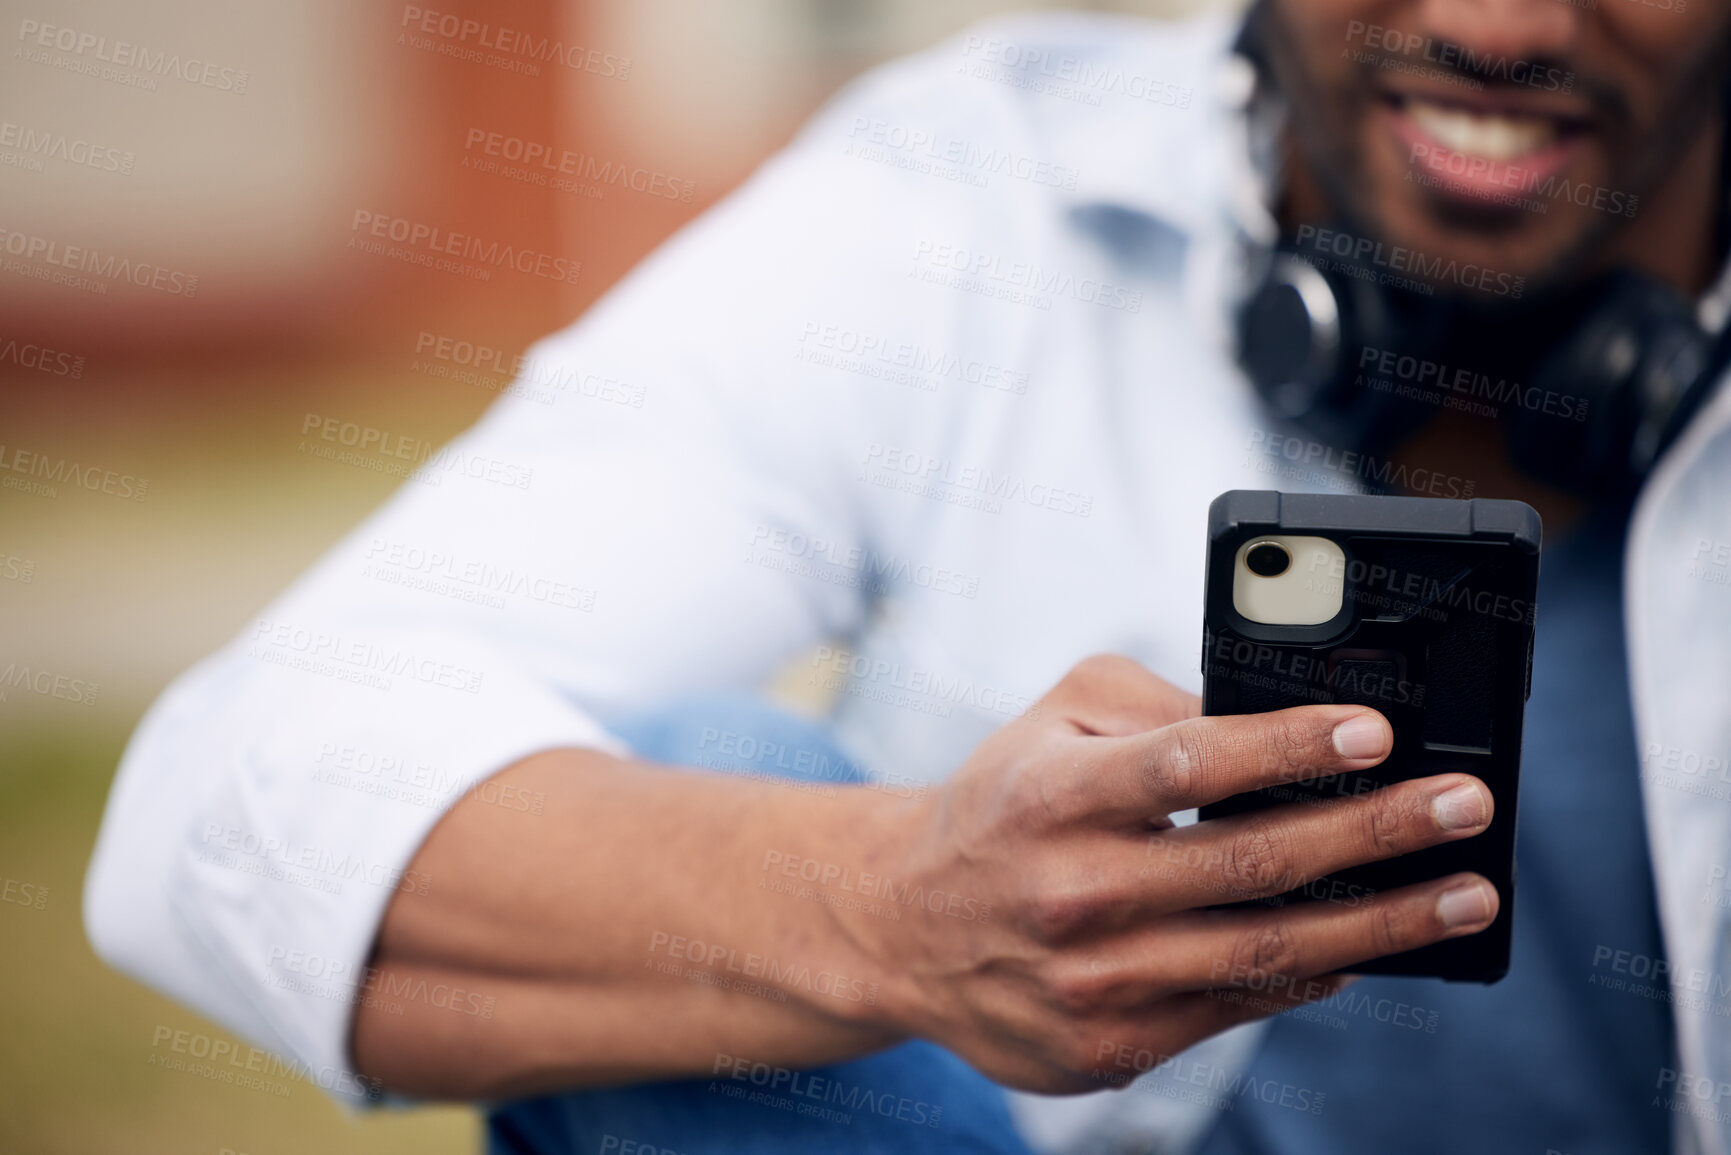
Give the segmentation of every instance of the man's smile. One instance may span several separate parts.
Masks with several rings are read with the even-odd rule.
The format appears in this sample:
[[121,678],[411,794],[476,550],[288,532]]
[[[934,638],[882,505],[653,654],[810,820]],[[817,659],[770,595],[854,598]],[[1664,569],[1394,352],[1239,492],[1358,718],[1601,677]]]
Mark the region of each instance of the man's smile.
[[1373,114],[1386,145],[1394,149],[1413,177],[1428,177],[1424,184],[1442,198],[1477,207],[1506,204],[1511,192],[1525,192],[1579,167],[1598,136],[1593,118],[1551,99],[1536,100],[1514,93],[1440,92],[1409,86],[1379,90]]

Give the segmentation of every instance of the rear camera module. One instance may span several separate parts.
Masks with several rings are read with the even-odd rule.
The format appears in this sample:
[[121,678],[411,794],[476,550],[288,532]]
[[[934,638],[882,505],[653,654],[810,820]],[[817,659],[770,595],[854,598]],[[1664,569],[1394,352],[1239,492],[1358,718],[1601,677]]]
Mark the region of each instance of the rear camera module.
[[1275,626],[1315,626],[1340,618],[1344,603],[1343,582],[1338,578],[1347,568],[1343,549],[1332,540],[1321,536],[1261,534],[1244,541],[1236,551],[1232,573],[1233,609],[1250,623]]
[[1273,542],[1261,542],[1252,546],[1245,556],[1245,565],[1255,575],[1267,578],[1275,577],[1287,571],[1291,564],[1291,556],[1287,549],[1281,545]]

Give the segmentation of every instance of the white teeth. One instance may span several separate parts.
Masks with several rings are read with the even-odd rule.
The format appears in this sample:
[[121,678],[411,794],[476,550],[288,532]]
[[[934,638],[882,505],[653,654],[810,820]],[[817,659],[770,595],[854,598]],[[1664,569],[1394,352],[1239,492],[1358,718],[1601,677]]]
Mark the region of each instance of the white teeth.
[[1424,132],[1439,143],[1454,151],[1495,161],[1510,161],[1539,150],[1552,142],[1558,136],[1555,122],[1545,118],[1472,113],[1455,106],[1445,106],[1410,98],[1406,104],[1407,112]]

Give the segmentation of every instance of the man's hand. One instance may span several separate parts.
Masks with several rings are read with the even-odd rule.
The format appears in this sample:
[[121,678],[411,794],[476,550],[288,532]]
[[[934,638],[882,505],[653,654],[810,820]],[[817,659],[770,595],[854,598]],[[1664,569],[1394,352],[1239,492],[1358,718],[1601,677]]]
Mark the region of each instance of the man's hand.
[[[1479,875],[1462,874],[1377,895],[1366,903],[1311,902],[1275,909],[1216,911],[1210,905],[1281,894],[1327,873],[1481,833],[1493,817],[1490,791],[1462,773],[1409,781],[1370,794],[1309,805],[1289,805],[1177,829],[1169,815],[1252,789],[1375,765],[1389,753],[1393,735],[1382,715],[1361,706],[1308,706],[1261,715],[1203,718],[1197,701],[1125,658],[1093,658],[1079,665],[1028,715],[988,738],[936,798],[903,850],[907,876],[927,893],[954,894],[992,913],[983,923],[916,908],[917,919],[880,928],[847,921],[886,975],[884,1011],[905,1033],[930,1036],[1000,1082],[1045,1093],[1099,1089],[1099,1055],[1122,1046],[1169,1056],[1231,1025],[1335,992],[1351,964],[1487,928],[1499,909],[1495,888]],[[1248,987],[1257,995],[1222,998],[1221,988]]]
[[[1377,895],[1367,904],[1302,903],[1282,910],[1211,911],[1206,906],[1283,892],[1328,872],[1481,832],[1491,819],[1489,791],[1465,774],[1406,782],[1369,795],[1174,828],[1170,814],[1261,786],[1376,764],[1392,742],[1386,720],[1366,707],[1316,706],[1257,716],[1198,718],[1196,701],[1123,658],[1082,663],[1030,713],[987,739],[947,785],[924,800],[863,788],[816,793],[720,774],[666,770],[586,750],[547,750],[503,770],[491,781],[547,800],[533,817],[468,796],[440,821],[410,866],[433,883],[426,893],[393,893],[352,1038],[360,1069],[393,1089],[430,1097],[497,1098],[579,1087],[702,1076],[746,1062],[799,1070],[856,1057],[913,1037],[931,1038],[1011,1086],[1057,1092],[1117,1085],[1092,1077],[1102,1055],[1125,1047],[1168,1055],[1235,1023],[1333,992],[1352,963],[1487,927],[1498,909],[1494,888],[1472,874]],[[459,1011],[415,991],[463,990]]]

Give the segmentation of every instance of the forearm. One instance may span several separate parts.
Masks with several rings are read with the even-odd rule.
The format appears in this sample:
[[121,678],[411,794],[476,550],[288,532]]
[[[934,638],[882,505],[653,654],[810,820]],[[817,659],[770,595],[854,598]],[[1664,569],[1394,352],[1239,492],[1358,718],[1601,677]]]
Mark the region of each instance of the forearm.
[[[814,795],[719,775],[661,770],[575,750],[535,756],[506,770],[494,781],[546,795],[540,816],[466,798],[434,831],[413,863],[427,893],[395,895],[378,946],[379,971],[357,1016],[354,1049],[361,1070],[402,1091],[475,1098],[703,1075],[744,1061],[797,1069],[864,1054],[917,1032],[1011,1087],[1076,1093],[1122,1082],[1099,1064],[1104,1053],[1170,1055],[1237,1023],[1333,993],[1353,964],[1485,929],[1498,916],[1498,892],[1484,879],[1463,873],[1376,894],[1374,903],[1305,902],[1227,911],[1210,909],[1223,899],[1274,898],[1301,881],[1482,833],[1494,815],[1490,792],[1466,774],[1440,774],[1314,805],[1292,805],[1175,828],[1172,814],[1240,793],[1379,764],[1394,745],[1387,721],[1364,707],[1314,705],[1262,715],[1198,718],[1196,701],[1122,658],[1082,662],[1028,714],[991,735],[929,800],[903,801],[861,788]],[[1216,997],[1223,986],[1269,993],[1250,999]],[[422,998],[419,981],[465,997]]]
[[[721,1053],[795,1068],[856,1056],[899,1039],[877,1012],[875,961],[848,927],[862,917],[774,890],[779,873],[764,864],[805,857],[883,873],[920,804],[853,787],[820,794],[720,775],[654,768],[583,749],[538,754],[502,771],[492,782],[545,798],[537,815],[483,801],[492,790],[466,796],[432,833],[411,864],[427,893],[397,892],[382,924],[367,995],[357,1009],[352,1047],[359,1069],[395,1089],[417,1094],[471,1098],[709,1074]],[[437,1000],[412,996],[434,988],[463,995]]]

